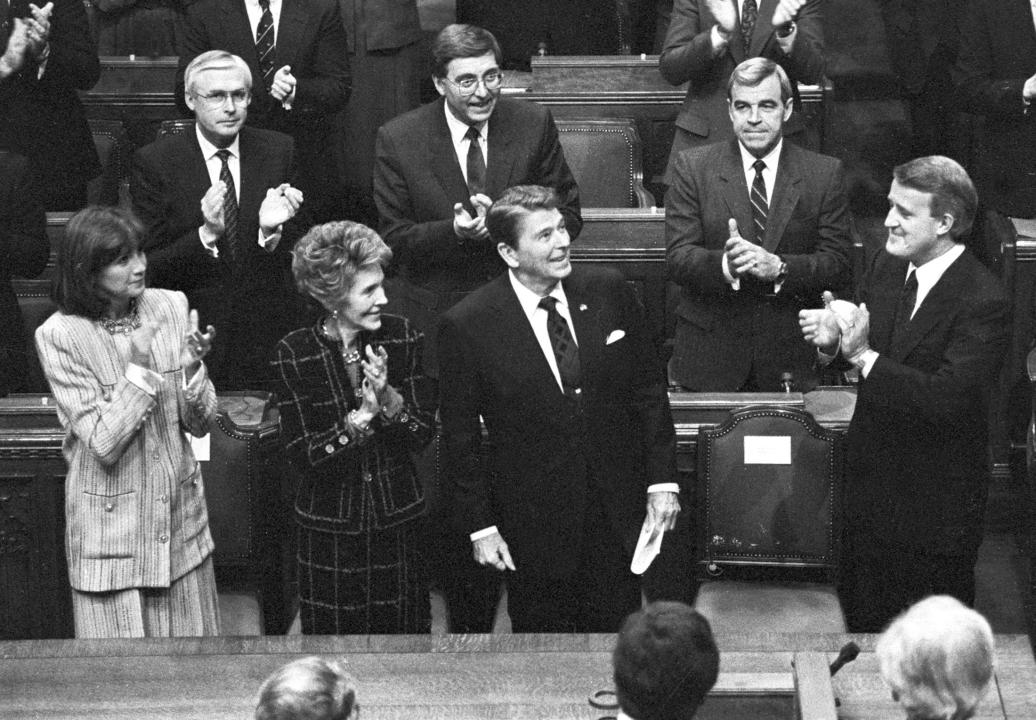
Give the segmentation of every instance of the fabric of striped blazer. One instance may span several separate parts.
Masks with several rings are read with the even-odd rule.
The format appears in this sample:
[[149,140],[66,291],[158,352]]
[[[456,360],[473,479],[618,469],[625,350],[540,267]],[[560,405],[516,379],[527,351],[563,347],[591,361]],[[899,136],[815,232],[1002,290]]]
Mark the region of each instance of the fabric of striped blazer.
[[170,582],[198,566],[213,551],[200,469],[185,432],[200,438],[206,433],[216,410],[215,388],[207,378],[196,393],[185,392],[180,347],[188,328],[188,303],[183,293],[147,288],[138,300],[138,312],[144,326],[154,325],[159,328],[150,349],[150,369],[164,376],[159,392],[153,397],[128,380],[125,373],[129,362],[129,342],[120,343],[94,320],[57,311],[35,333],[40,359],[58,407],[58,417],[67,434],[62,448],[68,467],[65,492],[66,546],[71,584],[76,590],[98,592],[137,587],[168,587]]
[[359,405],[341,356],[341,343],[330,340],[321,332],[321,322],[289,333],[275,348],[274,375],[280,378],[280,416],[287,457],[300,475],[295,502],[296,517],[299,524],[310,529],[355,534],[367,529],[369,522],[382,529],[418,518],[425,510],[424,493],[409,452],[425,447],[434,435],[435,383],[422,371],[421,356],[423,337],[404,317],[382,314],[382,328],[372,333],[361,333],[360,346],[384,347],[388,355],[388,383],[402,395],[405,409],[391,422],[379,416],[372,423],[373,434],[366,438],[356,437],[347,422],[347,414]]

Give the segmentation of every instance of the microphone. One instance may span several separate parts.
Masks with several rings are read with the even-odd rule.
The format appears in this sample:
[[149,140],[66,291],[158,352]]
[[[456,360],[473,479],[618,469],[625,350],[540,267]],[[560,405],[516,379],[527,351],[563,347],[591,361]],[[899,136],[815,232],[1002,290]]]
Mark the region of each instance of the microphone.
[[860,652],[859,646],[855,642],[851,641],[842,647],[836,659],[830,666],[830,675],[833,676],[844,666],[857,658]]

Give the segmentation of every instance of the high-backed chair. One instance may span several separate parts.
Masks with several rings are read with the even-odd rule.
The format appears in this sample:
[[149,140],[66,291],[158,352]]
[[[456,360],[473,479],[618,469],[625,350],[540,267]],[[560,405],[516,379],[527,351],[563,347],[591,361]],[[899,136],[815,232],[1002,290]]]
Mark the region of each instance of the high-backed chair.
[[808,412],[796,408],[752,406],[733,412],[720,426],[700,428],[698,439],[698,471],[697,494],[700,564],[708,580],[701,585],[695,607],[708,618],[718,632],[846,632],[845,620],[833,585],[838,565],[843,514],[842,487],[845,436],[821,427]]
[[561,119],[556,122],[565,158],[579,186],[581,207],[650,207],[657,204],[654,198],[643,186],[642,145],[634,120],[621,118],[583,120]]
[[181,119],[168,119],[161,122],[156,139],[169,135],[183,135],[193,131],[196,123],[194,119],[179,118]]
[[88,183],[87,195],[89,204],[102,204],[107,205],[128,204],[128,173],[131,144],[123,123],[119,120],[91,119],[87,121],[99,156],[103,173]]
[[49,389],[40,364],[34,340],[35,331],[57,308],[50,295],[50,280],[36,279],[34,280],[18,280],[15,285],[26,341],[27,379],[26,392],[47,393]]

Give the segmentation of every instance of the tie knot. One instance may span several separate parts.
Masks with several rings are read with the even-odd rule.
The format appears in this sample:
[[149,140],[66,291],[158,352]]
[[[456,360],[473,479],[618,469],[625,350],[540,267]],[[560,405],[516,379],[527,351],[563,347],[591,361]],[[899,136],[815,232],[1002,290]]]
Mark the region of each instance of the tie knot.
[[268,10],[270,5],[270,0],[259,0],[259,4],[261,8],[264,12]]
[[216,156],[220,159],[223,164],[227,164],[229,158],[231,154],[229,150],[225,149],[221,149],[217,151]]
[[545,297],[541,298],[538,305],[549,313],[556,310],[556,306],[558,301],[556,297],[550,296]]
[[767,167],[764,161],[760,159],[757,159],[752,166],[756,173],[761,173]]
[[470,125],[465,135],[465,138],[473,142],[477,141],[480,136],[480,132],[478,128],[472,125]]

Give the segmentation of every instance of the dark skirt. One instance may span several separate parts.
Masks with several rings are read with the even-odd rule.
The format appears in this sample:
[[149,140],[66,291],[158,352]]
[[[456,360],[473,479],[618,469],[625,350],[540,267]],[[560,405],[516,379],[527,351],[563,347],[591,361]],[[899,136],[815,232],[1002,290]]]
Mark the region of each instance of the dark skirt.
[[331,533],[299,526],[297,559],[301,626],[303,634],[417,634],[430,632],[430,601],[426,562],[420,552],[420,521],[406,523],[386,529],[374,528],[370,515],[364,518],[362,533],[356,534]]

